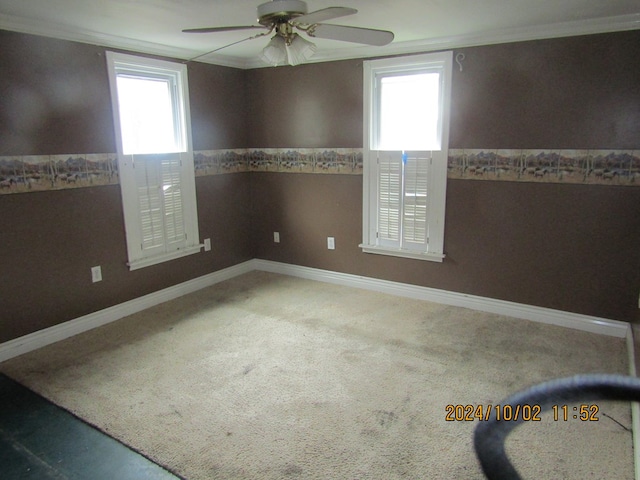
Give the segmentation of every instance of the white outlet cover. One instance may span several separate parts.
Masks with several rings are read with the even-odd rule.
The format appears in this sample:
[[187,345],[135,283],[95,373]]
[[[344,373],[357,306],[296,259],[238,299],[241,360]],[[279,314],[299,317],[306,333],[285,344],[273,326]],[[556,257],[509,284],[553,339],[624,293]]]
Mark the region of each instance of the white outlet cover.
[[279,232],[273,232],[273,239],[274,243],[280,243],[280,236]]
[[102,281],[102,277],[101,268],[100,266],[95,266],[91,268],[92,282],[95,283],[101,281]]
[[331,250],[334,250],[335,248],[335,238],[333,237],[327,237],[327,248]]
[[211,249],[211,239],[209,238],[205,239],[204,240],[204,250],[206,251],[210,251]]

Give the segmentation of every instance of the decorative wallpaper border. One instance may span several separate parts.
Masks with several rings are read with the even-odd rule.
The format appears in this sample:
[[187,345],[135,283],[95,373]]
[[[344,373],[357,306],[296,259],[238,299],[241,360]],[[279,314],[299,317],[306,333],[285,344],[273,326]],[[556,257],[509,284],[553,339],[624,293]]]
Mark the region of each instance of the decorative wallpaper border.
[[[32,155],[0,156],[0,194],[22,193],[117,184],[119,183],[116,153],[84,154]],[[231,149],[198,151],[194,152],[195,175],[201,176],[254,171],[301,173],[345,174],[362,175],[362,149],[327,148],[315,149],[293,149]]]
[[35,155],[0,157],[0,194],[31,192],[115,184],[119,184],[116,154],[104,154]]
[[[590,150],[450,149],[448,160],[448,178],[455,179],[607,185],[640,186],[640,150]],[[197,177],[242,172],[266,172],[361,175],[363,170],[363,149],[327,148],[289,148],[285,149],[230,149],[198,151],[194,152],[195,173]],[[119,184],[116,153],[91,154],[0,156],[0,194],[20,193]]]
[[517,181],[547,183],[598,184],[640,186],[640,150],[542,150],[467,149],[450,149],[448,161],[448,178],[483,180]]
[[196,176],[245,171],[251,171],[295,173],[350,174],[357,175],[362,174],[363,158],[362,149],[332,148],[302,148],[270,149],[257,149],[215,150],[194,152],[194,159]]

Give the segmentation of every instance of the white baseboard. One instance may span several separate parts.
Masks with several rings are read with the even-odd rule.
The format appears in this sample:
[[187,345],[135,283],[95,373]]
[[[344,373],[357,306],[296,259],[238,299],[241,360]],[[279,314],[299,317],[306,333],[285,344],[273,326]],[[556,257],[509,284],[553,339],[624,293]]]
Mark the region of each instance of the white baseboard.
[[264,260],[252,259],[254,269],[364,289],[405,297],[492,313],[591,332],[625,339],[630,328],[629,324],[625,322],[528,305],[436,289],[336,272]]
[[571,328],[622,338],[626,337],[630,328],[629,323],[504,301],[372,278],[270,261],[254,259],[108,308],[0,344],[0,362],[114,321],[148,308],[248,272],[258,270],[375,291],[400,296],[471,309]]
[[248,272],[253,271],[251,260],[243,263],[155,292],[51,327],[0,344],[0,362],[70,337],[89,330],[112,322],[151,307]]

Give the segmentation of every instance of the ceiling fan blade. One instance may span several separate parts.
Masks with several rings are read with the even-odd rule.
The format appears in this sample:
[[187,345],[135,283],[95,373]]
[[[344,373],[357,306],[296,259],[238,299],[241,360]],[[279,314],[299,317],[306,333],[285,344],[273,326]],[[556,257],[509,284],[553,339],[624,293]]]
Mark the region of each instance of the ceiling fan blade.
[[309,25],[319,23],[324,21],[357,13],[356,9],[344,7],[330,7],[291,19],[291,23],[298,24]]
[[201,28],[185,29],[181,31],[184,33],[209,33],[224,32],[241,30],[256,29],[264,29],[267,27],[261,26],[228,26],[226,27],[207,27]]
[[262,33],[249,37],[218,47],[212,50],[196,56],[187,61],[193,61],[201,58],[224,49],[246,41],[261,37],[268,35],[271,32],[269,31]]
[[376,46],[383,46],[392,42],[394,38],[394,34],[389,31],[364,28],[326,24],[319,24],[311,29],[307,32],[310,36],[320,38],[350,42]]

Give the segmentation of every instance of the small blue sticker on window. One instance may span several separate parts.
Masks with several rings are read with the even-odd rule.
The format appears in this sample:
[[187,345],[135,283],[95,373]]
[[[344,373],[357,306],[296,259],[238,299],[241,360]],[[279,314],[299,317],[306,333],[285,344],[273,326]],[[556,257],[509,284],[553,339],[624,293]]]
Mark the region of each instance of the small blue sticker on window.
[[402,155],[402,159],[404,165],[405,163],[405,166],[408,158],[408,157],[407,153],[403,152]]

